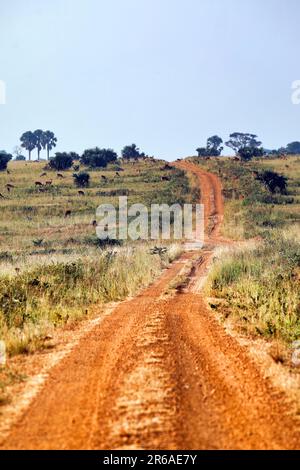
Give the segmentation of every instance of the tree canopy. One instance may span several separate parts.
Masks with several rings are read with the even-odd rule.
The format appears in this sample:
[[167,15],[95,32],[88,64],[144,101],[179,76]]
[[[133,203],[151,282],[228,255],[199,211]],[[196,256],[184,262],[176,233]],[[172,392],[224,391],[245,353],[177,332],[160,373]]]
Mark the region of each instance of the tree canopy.
[[0,151],[0,171],[6,170],[8,162],[13,158],[13,156],[4,151]]
[[73,156],[73,152],[68,153],[66,152],[57,152],[54,157],[50,159],[49,164],[50,168],[60,171],[66,170],[72,167],[74,159]]
[[77,187],[85,187],[89,186],[90,177],[89,173],[85,172],[81,172],[79,173],[75,173],[73,174],[74,182]]
[[298,141],[294,141],[296,142],[292,142],[287,145],[285,151],[286,149],[286,153],[290,155],[300,154],[300,142]]
[[32,131],[28,131],[22,134],[20,138],[21,142],[21,147],[27,150],[29,154],[29,160],[31,160],[31,152],[35,149],[37,149],[38,157],[38,161],[40,158],[40,153],[42,149],[47,149],[47,159],[49,160],[50,151],[56,146],[57,140],[53,132],[49,130],[45,131],[38,129],[33,132]]
[[116,152],[111,149],[101,149],[96,147],[94,148],[85,150],[83,154],[80,159],[81,163],[82,163],[93,168],[102,167],[106,167],[108,163],[116,161],[118,157]]
[[126,145],[122,150],[121,155],[122,153],[122,158],[129,160],[131,159],[136,160],[137,160],[140,158],[145,158],[146,156],[144,152],[140,152],[140,150],[135,143],[134,143],[130,145]]
[[28,151],[29,155],[29,160],[31,160],[31,152],[35,149],[36,143],[36,138],[33,132],[29,131],[23,133],[21,137],[20,136],[21,146],[22,147]]
[[222,147],[223,142],[222,138],[216,135],[213,136],[207,139],[207,143],[206,147],[200,147],[196,149],[198,156],[202,157],[211,156],[220,156],[223,150],[223,145]]
[[235,132],[230,135],[230,140],[225,143],[226,146],[234,150],[236,154],[238,154],[240,149],[245,148],[259,148],[262,144],[262,142],[258,141],[256,135],[248,133]]
[[287,178],[273,171],[269,170],[268,170],[261,173],[257,176],[257,179],[261,181],[271,193],[275,193],[278,192],[281,194],[285,195],[287,192]]

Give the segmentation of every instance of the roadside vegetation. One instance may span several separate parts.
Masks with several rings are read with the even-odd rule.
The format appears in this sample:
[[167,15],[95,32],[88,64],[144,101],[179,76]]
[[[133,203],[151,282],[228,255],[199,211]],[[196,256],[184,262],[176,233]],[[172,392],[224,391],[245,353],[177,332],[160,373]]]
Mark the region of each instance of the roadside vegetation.
[[281,158],[254,159],[246,163],[232,159],[216,158],[206,160],[197,158],[191,159],[221,177],[225,201],[225,216],[222,235],[227,238],[243,242],[230,248],[222,249],[217,253],[206,287],[208,296],[212,298],[211,306],[225,318],[234,319],[241,330],[256,335],[282,340],[289,343],[300,338],[300,156],[293,156]]

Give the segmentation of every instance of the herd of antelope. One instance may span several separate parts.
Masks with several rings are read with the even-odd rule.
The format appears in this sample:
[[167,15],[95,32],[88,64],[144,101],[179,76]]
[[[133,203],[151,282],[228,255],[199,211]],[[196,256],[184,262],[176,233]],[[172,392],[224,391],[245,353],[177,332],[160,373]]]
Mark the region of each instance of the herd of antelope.
[[[39,192],[44,192],[48,188],[54,186],[54,182],[53,179],[47,179],[47,172],[43,171],[39,176],[39,180],[34,181],[34,185]],[[7,183],[5,186],[7,193],[9,193],[17,187],[12,183]],[[175,168],[169,165],[170,164],[166,164],[160,168],[160,171],[169,171]],[[106,184],[110,181],[108,177],[104,175],[100,175],[100,181],[102,184]],[[115,172],[115,178],[121,178],[121,172],[126,171],[122,168],[118,168],[118,171]],[[70,218],[73,212],[69,209],[64,212],[64,218]],[[64,174],[60,173],[56,173],[56,178],[57,180],[65,178]],[[161,176],[160,181],[169,181],[172,179],[168,176]],[[77,192],[79,196],[83,197],[86,193],[81,188]],[[0,192],[0,199],[6,199],[6,196]],[[136,172],[137,175],[141,175],[141,170],[137,169]],[[94,220],[91,225],[95,226],[98,224]],[[11,171],[7,169],[7,174],[10,175]],[[151,162],[156,160],[152,159],[151,158]],[[115,179],[113,177],[112,181]]]

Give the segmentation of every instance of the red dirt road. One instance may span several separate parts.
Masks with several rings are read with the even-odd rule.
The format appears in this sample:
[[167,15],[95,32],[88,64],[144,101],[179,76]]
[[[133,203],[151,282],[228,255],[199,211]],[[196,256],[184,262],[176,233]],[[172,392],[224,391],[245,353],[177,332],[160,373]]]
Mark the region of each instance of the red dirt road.
[[[0,447],[6,449],[294,449],[299,448],[300,436],[297,418],[292,416],[284,396],[272,386],[268,379],[264,379],[253,361],[233,337],[229,336],[207,308],[201,294],[194,288],[204,275],[214,247],[222,242],[219,238],[219,229],[223,214],[220,180],[189,163],[184,162],[177,165],[195,173],[199,179],[202,197],[206,210],[207,247],[195,257],[195,253],[186,253],[166,271],[158,281],[133,300],[125,301],[83,338],[68,356],[52,369],[42,389]],[[168,287],[188,263],[193,263],[189,285],[172,293]]]

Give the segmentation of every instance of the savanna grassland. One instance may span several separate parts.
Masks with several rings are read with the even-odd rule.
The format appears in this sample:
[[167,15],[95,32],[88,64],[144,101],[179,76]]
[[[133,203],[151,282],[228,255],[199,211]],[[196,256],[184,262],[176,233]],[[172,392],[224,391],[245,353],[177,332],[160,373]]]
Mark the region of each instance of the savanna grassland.
[[[206,288],[208,295],[214,299],[210,305],[220,313],[224,319],[229,318],[244,332],[278,340],[289,344],[300,337],[300,156],[283,159],[256,159],[248,163],[244,163],[228,159],[193,160],[219,176],[223,183],[225,202],[225,214],[222,232],[223,237],[240,243],[235,243],[232,248],[219,249],[209,276]],[[260,175],[268,169],[286,177],[287,185],[286,191],[272,191],[260,180]]]
[[[46,162],[10,162],[7,171],[0,172],[1,213],[0,222],[0,336],[6,343],[8,355],[33,352],[44,347],[47,334],[55,328],[87,317],[91,305],[124,299],[150,283],[180,252],[180,247],[170,243],[165,254],[151,254],[151,242],[126,243],[106,246],[97,238],[94,224],[96,208],[103,203],[118,205],[118,196],[128,195],[128,204],[142,203],[149,207],[151,203],[190,202],[192,197],[198,197],[191,189],[191,183],[182,171],[170,168],[163,169],[165,162],[148,160],[132,163],[122,161],[103,169],[82,168],[90,173],[90,185],[80,193],[73,180],[74,169],[58,173],[45,167]],[[53,182],[46,186],[46,181]],[[7,184],[12,186],[7,191]]]

